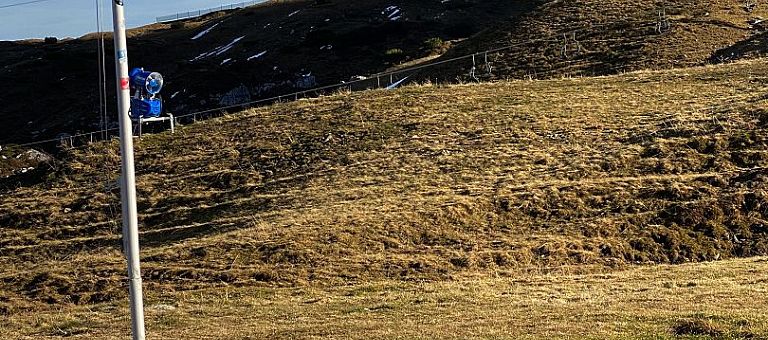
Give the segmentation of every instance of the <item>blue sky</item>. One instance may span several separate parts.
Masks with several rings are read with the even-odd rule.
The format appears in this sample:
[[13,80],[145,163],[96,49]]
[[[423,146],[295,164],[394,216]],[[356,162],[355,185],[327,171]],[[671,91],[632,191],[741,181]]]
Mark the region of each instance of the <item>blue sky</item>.
[[[44,2],[6,8],[0,8],[0,40],[15,40],[31,38],[42,38],[46,36],[67,37],[78,37],[90,32],[96,31],[96,0],[51,0]],[[126,6],[126,19],[129,27],[136,27],[154,22],[156,17],[160,16],[240,2],[244,0],[125,0]],[[111,0],[98,0],[103,4],[105,16],[104,21],[105,30],[112,30]],[[0,6],[8,5],[27,1],[21,0],[0,0]]]

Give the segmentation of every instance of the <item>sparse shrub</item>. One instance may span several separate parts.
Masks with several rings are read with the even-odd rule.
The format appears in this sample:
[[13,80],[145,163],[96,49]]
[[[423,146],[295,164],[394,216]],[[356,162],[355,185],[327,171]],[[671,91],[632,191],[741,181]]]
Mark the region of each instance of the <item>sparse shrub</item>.
[[405,56],[403,50],[398,48],[393,48],[386,51],[385,52],[385,57],[388,62],[395,63],[401,61],[405,59]]
[[53,44],[57,44],[58,42],[58,38],[54,37],[45,37],[44,39],[44,43],[52,45]]
[[403,55],[403,51],[401,49],[397,48],[393,48],[388,50],[385,52],[386,57],[387,56]]
[[442,53],[444,48],[445,43],[442,39],[438,37],[434,37],[434,38],[427,39],[423,44],[423,49],[431,53]]

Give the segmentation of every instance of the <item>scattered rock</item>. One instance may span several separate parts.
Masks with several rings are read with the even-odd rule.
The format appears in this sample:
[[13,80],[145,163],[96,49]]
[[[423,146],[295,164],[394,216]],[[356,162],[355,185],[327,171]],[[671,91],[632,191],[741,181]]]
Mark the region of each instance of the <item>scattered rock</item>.
[[156,304],[158,305],[154,305],[149,308],[151,311],[160,312],[168,312],[173,311],[177,309],[177,307],[171,305],[165,304]]
[[33,150],[28,150],[25,154],[27,159],[31,161],[34,161],[40,163],[49,163],[53,161],[53,158],[49,155],[40,151],[32,149]]

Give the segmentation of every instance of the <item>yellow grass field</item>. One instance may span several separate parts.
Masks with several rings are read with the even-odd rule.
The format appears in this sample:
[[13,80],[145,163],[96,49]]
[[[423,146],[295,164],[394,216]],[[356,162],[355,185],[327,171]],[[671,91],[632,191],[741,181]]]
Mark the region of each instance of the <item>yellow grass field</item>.
[[[696,264],[645,266],[611,273],[584,275],[530,273],[500,277],[466,278],[453,281],[420,282],[380,281],[362,284],[324,287],[264,288],[245,288],[225,287],[176,293],[150,292],[147,304],[148,338],[163,339],[491,339],[611,338],[634,339],[665,339],[679,336],[764,339],[768,337],[768,258],[755,258]],[[130,326],[125,301],[85,307],[66,307],[45,312],[32,312],[11,316],[4,323],[3,336],[16,339],[57,338],[128,339]]]
[[[348,93],[263,107],[182,127],[174,134],[147,135],[136,142],[143,275],[147,294],[148,327],[151,338],[669,338],[673,337],[768,338],[766,298],[768,241],[768,166],[768,65],[764,59],[718,66],[625,74],[607,77],[502,82],[440,86],[427,84],[395,90]],[[20,183],[0,181],[0,337],[9,339],[50,337],[125,338],[128,334],[125,264],[120,243],[117,141],[67,151],[63,160]]]

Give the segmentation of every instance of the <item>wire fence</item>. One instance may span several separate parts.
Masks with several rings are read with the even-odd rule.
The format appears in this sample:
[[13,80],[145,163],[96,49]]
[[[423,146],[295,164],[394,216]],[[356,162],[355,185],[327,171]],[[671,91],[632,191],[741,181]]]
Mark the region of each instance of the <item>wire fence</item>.
[[214,7],[200,10],[177,13],[172,15],[162,16],[156,18],[157,23],[164,23],[171,22],[179,20],[195,18],[211,13],[226,10],[231,10],[240,8],[244,8],[266,2],[267,0],[257,0],[255,1],[247,1],[234,4],[222,5],[218,7]]
[[[528,49],[540,48],[543,44],[557,56],[564,65],[580,61],[572,57],[577,53],[588,53],[589,44],[604,44],[622,40],[620,39],[606,39],[598,34],[591,34],[592,39],[576,40],[577,34],[587,36],[586,32],[594,32],[598,28],[620,24],[625,26],[627,22],[613,23],[594,24],[587,27],[562,29],[535,39],[529,39],[494,48],[414,66],[383,72],[338,83],[299,91],[289,92],[260,99],[244,101],[233,105],[229,105],[182,114],[174,115],[175,123],[181,125],[255,107],[286,101],[317,97],[342,90],[349,91],[356,91],[376,89],[391,89],[414,82],[425,81],[440,82],[435,79],[419,73],[425,70],[432,70],[442,67],[459,68],[458,74],[463,74],[463,79],[473,81],[484,79],[492,79],[495,68],[493,58],[511,50],[529,45]],[[30,147],[53,143],[65,147],[74,147],[112,138],[117,136],[118,128],[101,129],[101,130],[71,135],[64,135],[54,138],[17,145],[23,147]],[[654,22],[636,22],[637,28],[644,34],[649,31],[653,32]],[[547,70],[535,75],[542,76]],[[621,34],[627,33],[622,29]]]

